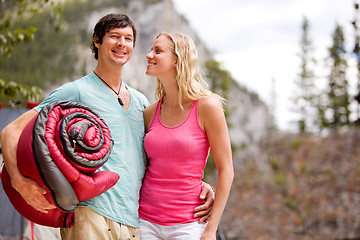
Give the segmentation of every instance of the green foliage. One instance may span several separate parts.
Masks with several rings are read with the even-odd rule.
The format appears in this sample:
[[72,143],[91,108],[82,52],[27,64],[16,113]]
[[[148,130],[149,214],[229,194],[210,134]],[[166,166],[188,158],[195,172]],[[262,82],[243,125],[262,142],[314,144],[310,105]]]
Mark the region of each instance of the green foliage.
[[[206,78],[210,81],[209,86],[210,84],[210,89],[214,92],[215,92],[221,96],[225,99],[228,99],[230,89],[234,80],[231,75],[230,72],[221,68],[220,63],[213,59],[206,61],[204,65],[206,74]],[[227,108],[225,106],[225,116],[229,116],[229,112]]]
[[[27,22],[35,13],[42,12],[45,8],[50,15],[50,21],[55,30],[59,30],[62,22],[62,14],[61,16],[62,9],[60,3],[55,3],[58,1],[46,0],[4,0],[0,2],[0,54],[2,57],[0,65],[0,76],[6,78],[9,74],[4,73],[7,71],[11,71],[13,66],[13,61],[9,57],[13,56],[13,53],[20,43],[28,43],[34,40],[37,29],[35,26],[30,25],[26,26],[22,26],[14,24],[18,19],[22,19],[23,22]],[[24,98],[27,100],[38,100],[41,96],[41,90],[37,87],[17,83],[20,78],[18,78],[8,81],[0,78],[0,100],[9,100],[7,99],[17,97]],[[24,52],[22,52],[22,55],[16,59],[16,63],[21,62],[19,59],[23,60]],[[9,68],[9,63],[11,67]]]
[[233,81],[234,81],[231,75],[228,70],[223,70],[220,65],[220,63],[213,59],[206,62],[205,61],[206,77],[210,82],[211,89],[215,92],[216,92],[226,99],[228,98],[228,94],[231,87]]
[[354,98],[356,102],[356,111],[354,111],[356,114],[357,119],[354,121],[354,125],[359,127],[360,125],[360,37],[359,28],[360,20],[359,15],[360,17],[360,11],[359,4],[357,3],[352,6],[354,6],[355,18],[353,22],[352,23],[354,30],[354,46],[353,53],[354,53],[356,57],[357,69],[357,86],[356,93],[354,97]]
[[300,165],[300,172],[301,174],[305,174],[307,171],[308,166],[307,165],[305,162],[302,162]]
[[270,167],[273,171],[277,171],[279,169],[279,165],[277,161],[273,160],[270,160],[269,163]]
[[285,204],[288,208],[296,210],[298,205],[296,200],[293,196],[287,195],[285,198]]
[[13,98],[19,96],[17,95],[21,95],[20,98],[24,98],[35,102],[39,101],[42,95],[42,92],[40,88],[33,86],[19,84],[15,82],[11,81],[12,82],[6,82],[5,80],[1,79],[0,80],[0,96],[5,95]]
[[74,66],[76,59],[72,46],[76,43],[75,35],[71,32],[66,31],[57,31],[46,22],[47,14],[45,13],[41,13],[33,16],[31,19],[26,20],[20,19],[16,22],[13,23],[20,28],[26,28],[34,26],[39,30],[35,33],[36,41],[22,44],[13,49],[12,56],[13,57],[0,59],[0,74],[4,79],[22,84],[37,86],[43,88],[49,87],[48,83],[55,83],[67,77],[71,76],[74,72]]
[[286,175],[281,173],[277,173],[274,177],[274,183],[283,190],[287,188],[286,187],[288,183],[288,181]]
[[[13,46],[19,43],[22,43],[34,40],[34,33],[38,30],[34,27],[30,27],[26,29],[20,28],[18,28],[12,31],[9,31],[5,26],[5,30],[4,33],[0,34],[0,43],[1,41],[0,48],[0,53],[3,57],[7,57],[11,56],[11,52],[13,51]],[[8,22],[4,23],[8,25]],[[4,28],[1,25],[0,28]]]
[[296,88],[295,98],[293,100],[295,105],[296,111],[300,114],[300,118],[298,121],[298,128],[299,132],[307,132],[311,121],[309,114],[314,107],[313,99],[315,98],[314,89],[314,74],[312,68],[315,61],[312,57],[312,43],[309,36],[309,31],[310,25],[308,19],[304,16],[302,26],[302,35],[300,41],[300,50],[299,56],[301,60],[301,69],[298,78],[295,82]]
[[347,63],[346,57],[345,42],[342,26],[337,25],[335,30],[333,34],[333,43],[329,50],[329,59],[328,59],[331,63],[331,68],[330,73],[328,79],[328,89],[325,96],[325,101],[321,102],[320,103],[319,111],[321,114],[319,118],[322,119],[321,126],[323,128],[337,129],[338,127],[351,124],[350,123],[349,117],[351,113],[349,109],[350,103],[350,98],[348,89],[349,87],[348,81],[346,77]]
[[291,146],[295,149],[299,147],[300,145],[301,147],[301,139],[300,138],[297,138],[293,139],[293,140],[291,144]]
[[0,22],[0,54],[4,56],[9,56],[12,51],[14,46],[19,43],[23,43],[34,40],[34,33],[36,32],[36,28],[31,26],[27,28],[14,28],[12,24],[16,16],[22,16],[26,18],[29,18],[36,13],[43,11],[44,9],[48,9],[50,16],[50,22],[52,23],[56,30],[59,30],[62,22],[62,18],[61,13],[62,9],[60,4],[54,1],[46,0],[4,0],[0,2],[1,9]]

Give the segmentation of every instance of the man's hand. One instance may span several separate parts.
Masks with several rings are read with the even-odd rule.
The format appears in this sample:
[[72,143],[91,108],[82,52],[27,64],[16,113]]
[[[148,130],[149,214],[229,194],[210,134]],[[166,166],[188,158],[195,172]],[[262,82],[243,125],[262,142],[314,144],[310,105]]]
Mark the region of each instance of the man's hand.
[[23,130],[31,120],[37,115],[37,111],[31,109],[23,114],[15,120],[9,124],[1,131],[0,138],[2,149],[2,154],[6,169],[10,177],[12,187],[17,191],[18,191],[25,201],[35,209],[41,212],[45,213],[49,212],[47,210],[56,208],[56,206],[52,204],[46,199],[44,195],[47,192],[35,181],[26,177],[21,174],[17,165],[17,147],[20,136]]
[[203,182],[202,185],[202,191],[200,195],[200,199],[204,199],[205,201],[206,202],[198,207],[197,207],[193,210],[195,211],[194,218],[196,218],[200,217],[199,223],[205,222],[209,219],[211,212],[212,207],[214,200],[214,192],[212,187],[207,183]]
[[16,191],[18,191],[26,202],[30,205],[36,210],[44,213],[48,213],[48,210],[57,208],[56,207],[56,206],[52,204],[45,198],[44,194],[46,194],[46,191],[37,183],[33,180],[29,178],[23,177],[21,177],[13,180],[12,185]]

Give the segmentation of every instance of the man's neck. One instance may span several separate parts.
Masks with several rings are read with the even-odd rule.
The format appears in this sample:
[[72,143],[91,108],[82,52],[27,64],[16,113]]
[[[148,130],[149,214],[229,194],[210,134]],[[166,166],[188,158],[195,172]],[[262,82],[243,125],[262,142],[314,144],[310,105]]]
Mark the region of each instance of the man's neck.
[[122,67],[116,66],[118,67],[110,67],[102,66],[99,64],[98,64],[94,71],[96,72],[96,74],[106,81],[109,85],[119,85],[120,82],[122,77]]

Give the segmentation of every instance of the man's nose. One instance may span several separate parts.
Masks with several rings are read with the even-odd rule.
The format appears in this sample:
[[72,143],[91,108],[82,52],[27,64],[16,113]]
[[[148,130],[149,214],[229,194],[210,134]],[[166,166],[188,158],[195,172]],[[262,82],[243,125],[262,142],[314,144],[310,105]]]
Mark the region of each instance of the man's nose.
[[118,40],[118,45],[120,46],[124,46],[125,44],[124,45],[125,41],[124,37],[120,37]]

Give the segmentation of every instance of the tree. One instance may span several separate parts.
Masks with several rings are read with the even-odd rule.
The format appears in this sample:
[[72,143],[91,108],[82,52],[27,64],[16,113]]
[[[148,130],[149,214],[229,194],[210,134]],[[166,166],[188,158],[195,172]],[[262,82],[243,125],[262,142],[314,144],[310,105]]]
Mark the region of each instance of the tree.
[[[2,0],[0,3],[0,55],[3,57],[11,57],[12,50],[16,45],[34,40],[36,29],[35,27],[21,28],[13,28],[12,24],[15,19],[20,16],[25,17],[29,17],[38,12],[46,9],[50,11],[50,20],[51,22],[57,30],[60,28],[62,20],[62,8],[60,3],[54,0]],[[31,86],[19,84],[12,81],[7,81],[0,76],[0,95],[4,95],[12,97],[16,96],[17,94],[21,94],[29,100],[37,100],[41,95],[41,91],[39,88]]]
[[[222,69],[221,64],[217,61],[213,59],[206,61],[204,65],[205,69],[206,78],[209,82],[209,86],[211,91],[215,92],[224,98],[228,100],[229,96],[230,89],[234,80],[229,71]],[[227,108],[225,106],[225,116],[229,116],[229,112]]]
[[222,69],[220,65],[220,63],[215,60],[210,60],[205,62],[206,76],[206,77],[210,82],[210,86],[213,91],[216,92],[226,99],[228,98],[229,91],[231,87],[233,80],[232,76],[231,75],[228,71]]
[[356,0],[354,4],[355,13],[354,20],[352,24],[354,28],[354,38],[355,40],[354,47],[353,51],[356,57],[357,65],[357,93],[354,97],[354,98],[357,102],[357,110],[356,108],[357,119],[355,122],[356,125],[360,125],[360,25],[359,27],[360,21],[360,12],[359,5]]
[[329,59],[331,66],[330,73],[328,77],[328,89],[326,93],[327,101],[325,107],[325,117],[322,123],[322,127],[328,128],[336,130],[339,126],[349,125],[350,123],[349,117],[351,113],[349,109],[350,101],[348,90],[349,85],[346,76],[347,65],[345,45],[345,41],[342,26],[337,25],[335,30],[333,34],[333,43],[329,49]]
[[38,101],[40,96],[42,95],[42,92],[40,88],[33,86],[19,84],[15,82],[12,81],[8,82],[2,79],[0,79],[0,96],[5,95],[10,97],[14,97],[20,94],[26,98],[26,99],[34,101]]
[[299,55],[301,62],[301,69],[298,75],[298,78],[295,82],[296,88],[296,92],[294,100],[295,104],[300,115],[300,119],[298,121],[298,128],[299,132],[308,132],[311,119],[310,113],[313,107],[313,101],[315,97],[314,90],[314,74],[310,64],[315,64],[315,60],[312,56],[312,43],[309,37],[309,23],[308,19],[304,15],[302,25],[302,35],[300,41],[300,51]]

